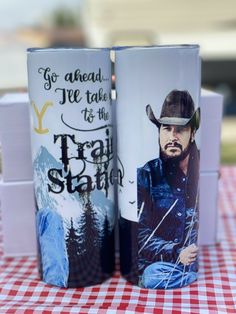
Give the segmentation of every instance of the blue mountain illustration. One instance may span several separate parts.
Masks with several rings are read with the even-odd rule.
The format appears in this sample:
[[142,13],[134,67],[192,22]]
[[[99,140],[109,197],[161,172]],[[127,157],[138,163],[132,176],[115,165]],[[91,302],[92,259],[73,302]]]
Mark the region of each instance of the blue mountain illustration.
[[[105,196],[104,192],[95,189],[89,193],[90,195],[90,200],[98,216],[98,218],[101,224],[103,224],[103,222],[106,216],[107,216],[108,219],[111,227],[113,227],[115,222],[114,205],[113,201],[112,201]],[[78,202],[81,202],[81,197],[79,193],[75,191],[74,196]]]
[[47,174],[49,169],[54,168],[58,169],[62,169],[62,164],[59,163],[48,151],[44,146],[41,146],[38,152],[33,164],[34,170],[35,186],[35,190],[38,208],[41,209],[46,209],[57,210],[57,207],[58,203],[54,198],[49,196],[48,189],[48,183],[49,183]]
[[[111,272],[109,267],[111,262],[112,268],[112,257],[108,256],[113,254],[113,234],[112,230],[114,225],[114,219],[113,202],[106,198],[103,192],[96,190],[88,193],[88,200],[83,198],[78,192],[72,194],[68,193],[65,181],[63,191],[60,193],[49,192],[48,183],[51,187],[53,182],[49,182],[48,173],[50,169],[62,170],[62,176],[58,179],[63,181],[66,174],[63,170],[63,164],[56,160],[45,147],[41,146],[34,161],[35,189],[38,208],[37,217],[37,229],[41,258],[42,272],[43,280],[49,284],[65,287],[69,286],[74,287],[75,282],[88,284],[100,282],[101,273],[105,270],[105,274]],[[91,211],[89,215],[85,215],[88,205],[92,206],[93,212]],[[110,220],[108,225],[106,217]],[[105,253],[100,256],[100,251]],[[56,171],[55,176],[60,174]]]
[[62,169],[62,164],[57,161],[48,151],[46,147],[42,146],[41,146],[34,161],[34,169],[40,170],[41,171],[47,169],[53,168]]
[[[52,185],[52,182],[49,182],[48,175],[48,170],[53,168],[56,169],[63,169],[63,164],[55,159],[49,152],[45,146],[41,146],[37,154],[33,164],[34,165],[35,185],[35,190],[38,208],[41,209],[49,209],[58,211],[66,221],[70,220],[70,217],[79,218],[83,211],[83,207],[81,197],[79,193],[77,192],[70,194],[65,189],[61,194],[48,193],[48,184]],[[90,192],[90,201],[92,202],[94,210],[96,211],[98,219],[101,224],[102,225],[106,215],[112,227],[114,224],[114,205],[112,201],[108,199],[102,191],[94,190]]]
[[114,208],[114,203],[106,197],[104,193],[100,191],[96,190],[95,190],[91,192],[91,200],[95,208],[97,208],[97,212],[98,210],[102,216],[103,214],[103,220],[105,217],[106,214],[111,226],[113,227],[115,222],[114,219],[115,219]]

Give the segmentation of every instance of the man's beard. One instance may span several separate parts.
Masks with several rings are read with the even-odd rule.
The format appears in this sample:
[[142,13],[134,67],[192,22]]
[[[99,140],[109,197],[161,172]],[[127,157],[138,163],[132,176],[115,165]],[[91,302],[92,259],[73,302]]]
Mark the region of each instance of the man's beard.
[[[165,162],[169,162],[175,164],[176,164],[185,159],[188,155],[190,151],[191,146],[191,142],[189,142],[188,146],[184,149],[186,150],[182,150],[182,145],[181,145],[177,143],[172,144],[173,147],[177,147],[177,148],[181,149],[181,153],[177,156],[169,156],[164,150],[160,149],[160,158]],[[168,144],[164,147],[167,148]]]

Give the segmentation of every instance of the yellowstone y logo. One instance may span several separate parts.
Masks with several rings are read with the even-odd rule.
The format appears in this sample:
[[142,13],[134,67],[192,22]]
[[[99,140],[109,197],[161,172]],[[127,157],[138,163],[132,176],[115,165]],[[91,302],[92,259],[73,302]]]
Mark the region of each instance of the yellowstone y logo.
[[39,134],[45,134],[49,132],[50,131],[46,128],[43,128],[43,118],[46,112],[48,107],[53,106],[53,103],[50,101],[45,102],[43,106],[41,111],[39,111],[34,101],[31,102],[32,105],[37,118],[38,123],[38,127],[34,127],[35,132],[37,132]]

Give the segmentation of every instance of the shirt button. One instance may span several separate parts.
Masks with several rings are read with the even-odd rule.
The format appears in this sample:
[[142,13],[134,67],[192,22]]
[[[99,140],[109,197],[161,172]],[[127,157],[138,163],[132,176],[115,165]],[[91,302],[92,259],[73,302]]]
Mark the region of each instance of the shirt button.
[[186,178],[183,178],[182,181],[185,182]]
[[180,212],[177,213],[178,216],[182,216],[182,213]]
[[174,241],[176,243],[180,240],[177,238],[175,238]]
[[181,191],[181,189],[179,188],[177,188],[177,191]]

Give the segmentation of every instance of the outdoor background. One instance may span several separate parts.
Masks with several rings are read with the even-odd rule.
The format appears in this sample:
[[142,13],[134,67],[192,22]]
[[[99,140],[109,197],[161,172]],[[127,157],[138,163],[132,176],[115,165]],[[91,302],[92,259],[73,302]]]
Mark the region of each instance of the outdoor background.
[[42,0],[37,2],[30,0],[1,0],[0,8],[0,94],[10,91],[17,91],[26,90],[27,86],[26,57],[26,51],[27,47],[70,46],[83,46],[96,47],[122,45],[185,44],[197,43],[201,45],[202,67],[202,87],[224,94],[224,118],[222,124],[222,142],[221,149],[222,163],[227,164],[236,163],[236,4],[235,0],[218,1],[212,0],[202,1],[189,0],[173,1],[148,0]]

